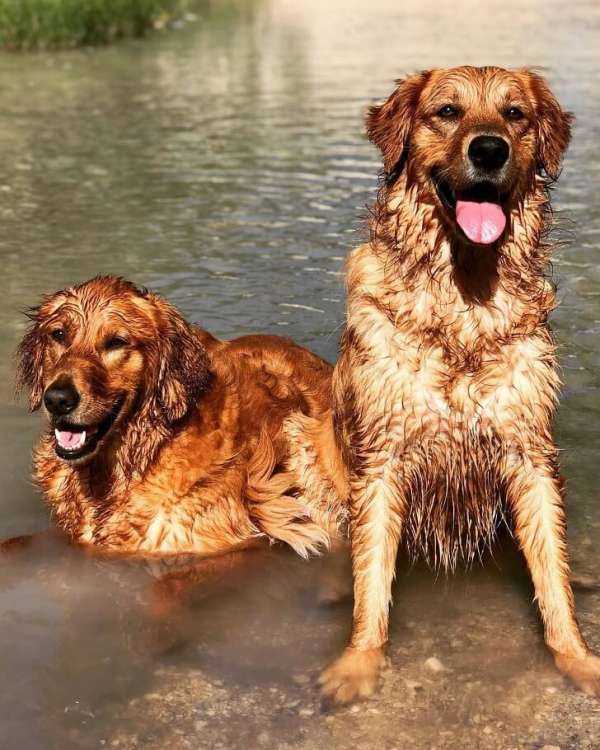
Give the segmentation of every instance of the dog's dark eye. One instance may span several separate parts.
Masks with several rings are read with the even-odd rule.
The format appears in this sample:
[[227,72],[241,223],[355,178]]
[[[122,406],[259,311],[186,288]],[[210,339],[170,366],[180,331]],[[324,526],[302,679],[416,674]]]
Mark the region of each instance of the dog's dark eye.
[[109,338],[105,341],[104,346],[105,350],[111,351],[123,348],[127,345],[127,341],[119,336],[114,336]]
[[452,105],[447,104],[438,110],[437,114],[438,116],[446,119],[450,119],[458,116],[459,112],[457,108]]
[[65,334],[64,330],[60,329],[56,329],[52,331],[51,331],[50,335],[53,340],[57,342],[61,343],[65,341]]
[[510,107],[506,112],[507,119],[514,120],[518,120],[523,119],[524,113],[517,107]]

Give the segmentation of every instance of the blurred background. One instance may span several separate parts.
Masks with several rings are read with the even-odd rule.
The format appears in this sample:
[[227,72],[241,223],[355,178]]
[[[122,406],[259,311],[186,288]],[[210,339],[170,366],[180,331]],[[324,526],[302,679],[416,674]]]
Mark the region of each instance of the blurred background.
[[[111,25],[89,40],[80,30],[74,41],[113,41],[111,45],[15,52],[14,47],[72,45],[61,37],[33,37],[15,28],[15,0],[0,0],[0,245],[0,538],[43,528],[50,522],[30,479],[30,451],[41,423],[13,398],[13,353],[26,324],[22,311],[45,294],[100,273],[117,273],[165,294],[189,317],[222,338],[263,331],[289,336],[334,363],[344,311],[343,258],[365,235],[366,206],[374,199],[380,159],[362,133],[365,107],[389,94],[395,77],[420,69],[466,64],[534,67],[545,75],[565,108],[577,114],[574,137],[554,199],[568,243],[554,255],[560,305],[554,316],[565,385],[557,431],[568,481],[570,532],[576,573],[594,580],[600,578],[599,511],[596,499],[600,418],[600,209],[597,198],[600,179],[600,6],[592,0],[504,2],[393,0],[219,0],[152,5],[149,23]],[[0,716],[8,747],[317,747],[326,742],[336,747],[598,748],[600,740],[599,708],[556,678],[544,651],[527,582],[483,570],[445,582],[423,572],[404,577],[392,628],[394,670],[379,701],[329,717],[319,715],[312,677],[346,637],[349,608],[324,612],[297,594],[268,596],[262,578],[213,606],[218,615],[209,628],[206,609],[199,615],[196,646],[168,662],[128,655],[129,617],[105,574],[73,566],[50,586],[36,565],[23,568],[1,561],[0,576],[1,667]],[[600,597],[594,590],[580,595],[578,612],[590,641],[600,647]],[[231,606],[251,621],[247,629],[231,625]],[[422,665],[431,656],[439,657],[445,669],[435,674]],[[156,29],[142,38],[116,39],[125,33],[139,34],[149,25]],[[497,646],[508,628],[515,637]]]

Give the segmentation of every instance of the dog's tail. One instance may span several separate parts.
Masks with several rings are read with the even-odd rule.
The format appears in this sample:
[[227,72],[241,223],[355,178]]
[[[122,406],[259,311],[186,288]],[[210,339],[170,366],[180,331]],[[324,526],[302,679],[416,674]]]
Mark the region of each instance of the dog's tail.
[[257,446],[249,462],[246,495],[251,519],[259,533],[263,533],[274,539],[287,543],[301,556],[305,558],[312,554],[318,554],[330,547],[330,535],[328,527],[312,517],[298,492],[298,483],[296,474],[287,468],[278,468],[273,442],[266,430],[262,430]]

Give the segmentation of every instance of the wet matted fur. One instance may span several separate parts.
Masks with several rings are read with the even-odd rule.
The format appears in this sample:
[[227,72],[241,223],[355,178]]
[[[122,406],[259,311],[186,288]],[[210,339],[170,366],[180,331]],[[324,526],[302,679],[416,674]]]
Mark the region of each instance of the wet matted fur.
[[[281,470],[289,454],[281,423],[294,411],[316,418],[330,406],[331,366],[288,340],[272,336],[247,336],[231,341],[219,341],[201,328],[190,324],[164,299],[117,277],[100,277],[49,296],[31,315],[32,323],[19,348],[19,380],[29,389],[32,411],[44,405],[50,423],[34,452],[34,474],[58,526],[75,542],[110,552],[157,557],[222,554],[260,536],[284,542],[304,556],[328,543],[328,528],[311,521],[297,499],[286,493],[291,478]],[[48,409],[63,394],[77,394],[78,403],[63,414]]]
[[[554,345],[547,318],[555,303],[555,288],[547,276],[552,247],[545,234],[550,224],[549,184],[559,175],[561,159],[570,137],[571,116],[564,112],[542,79],[531,71],[464,67],[426,72],[402,80],[386,102],[369,110],[366,132],[383,154],[384,179],[372,216],[370,242],[351,253],[347,267],[348,290],[347,323],[333,381],[333,411],[324,424],[293,416],[288,432],[302,449],[291,451],[296,470],[324,504],[335,504],[336,495],[349,503],[355,598],[352,635],[347,650],[321,677],[324,697],[340,704],[370,694],[375,687],[387,638],[391,586],[399,543],[444,567],[452,567],[461,556],[470,560],[492,539],[500,517],[505,513],[531,572],[548,642],[559,668],[590,694],[600,694],[600,660],[590,653],[577,624],[569,578],[562,485],[551,429],[559,385]],[[314,454],[301,465],[311,440]]]

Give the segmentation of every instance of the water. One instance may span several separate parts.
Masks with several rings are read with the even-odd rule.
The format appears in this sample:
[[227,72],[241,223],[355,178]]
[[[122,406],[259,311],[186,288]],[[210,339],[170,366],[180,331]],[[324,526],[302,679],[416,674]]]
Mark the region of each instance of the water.
[[[40,422],[12,397],[12,354],[26,323],[20,311],[46,293],[99,273],[119,273],[166,295],[189,316],[223,338],[259,330],[289,336],[334,362],[343,318],[343,258],[364,236],[365,207],[374,197],[379,159],[362,134],[365,106],[389,93],[393,79],[405,71],[466,63],[540,67],[565,107],[577,113],[577,126],[554,202],[566,222],[570,243],[554,256],[561,304],[553,319],[559,341],[565,387],[557,429],[569,491],[570,536],[577,574],[599,578],[597,453],[600,436],[600,210],[595,196],[600,179],[598,42],[600,8],[593,2],[457,3],[338,0],[225,0],[202,5],[197,18],[178,30],[106,49],[0,58],[0,250],[3,292],[0,301],[0,538],[46,527],[49,519],[29,479],[30,450]],[[308,748],[332,741],[341,748],[370,741],[390,749],[409,728],[415,747],[451,747],[457,736],[477,747],[510,746],[508,726],[519,726],[518,742],[561,740],[563,747],[584,747],[594,705],[557,682],[557,694],[579,717],[579,735],[545,735],[539,705],[548,699],[541,682],[555,679],[541,647],[529,591],[518,569],[512,581],[488,571],[437,586],[431,577],[416,572],[404,582],[392,623],[394,671],[380,700],[398,719],[391,725],[364,709],[327,721],[316,713],[315,696],[305,678],[336,652],[348,629],[349,608],[321,611],[307,593],[289,590],[286,576],[310,578],[305,564],[297,572],[287,558],[270,565],[274,595],[265,594],[263,576],[213,600],[214,623],[201,605],[195,617],[193,645],[168,658],[135,647],[145,614],[132,605],[129,587],[144,589],[137,573],[109,571],[45,548],[29,562],[4,563],[0,576],[1,655],[5,673],[0,692],[6,747],[98,747],[120,741],[120,747],[196,747],[220,741],[227,747],[267,744]],[[419,664],[433,652],[450,662],[467,695],[479,667],[463,652],[453,660],[448,632],[472,633],[476,620],[486,682],[510,683],[522,709],[519,720],[497,707],[496,694],[484,691],[454,714],[447,706],[455,691],[416,692],[402,681],[411,670],[427,686]],[[579,597],[582,625],[597,648],[600,598],[593,593]],[[501,665],[494,664],[504,624],[515,632]],[[469,716],[490,716],[493,733],[482,734]],[[260,714],[281,698],[281,712]],[[399,706],[393,707],[390,685],[397,687]],[[297,684],[287,678],[294,670],[302,672]],[[237,615],[250,621],[245,631]]]

